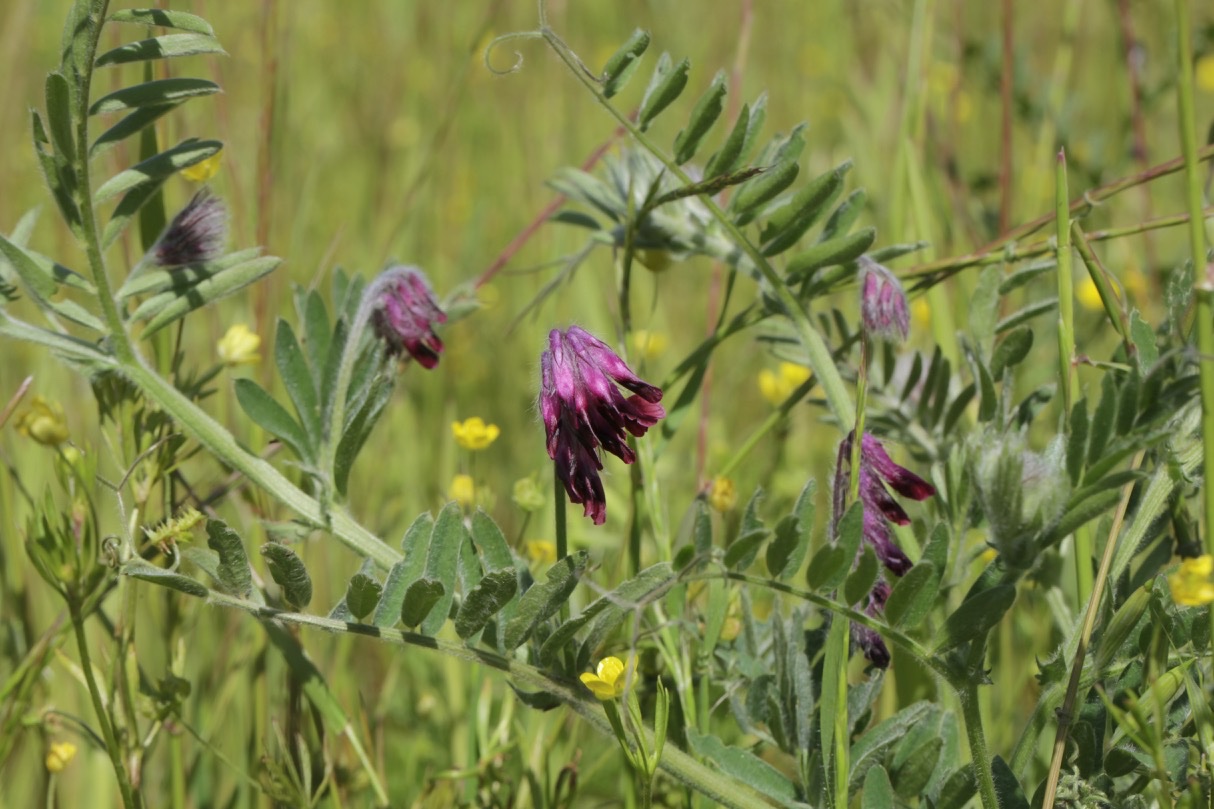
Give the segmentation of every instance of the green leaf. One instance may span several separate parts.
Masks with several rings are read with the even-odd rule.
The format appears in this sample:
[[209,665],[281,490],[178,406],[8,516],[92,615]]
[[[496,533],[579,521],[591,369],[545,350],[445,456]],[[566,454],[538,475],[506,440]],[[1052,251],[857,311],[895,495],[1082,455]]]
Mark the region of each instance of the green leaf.
[[323,298],[317,290],[311,290],[307,295],[303,309],[304,331],[304,345],[310,367],[317,372],[325,368],[332,336],[328,315]]
[[696,754],[703,757],[725,774],[742,783],[747,784],[782,805],[790,805],[797,797],[794,784],[772,766],[745,749],[727,746],[717,737],[710,735],[703,735],[689,728],[687,732],[688,742]]
[[174,292],[167,292],[145,300],[131,317],[136,320],[147,318],[147,322],[141,336],[145,339],[198,308],[234,293],[255,282],[274,270],[281,262],[280,257],[266,256],[243,263],[201,281],[179,296]]
[[853,165],[849,159],[834,169],[816,177],[796,192],[789,202],[775,211],[764,224],[761,237],[763,256],[774,256],[793,246],[817,221],[825,211],[827,206],[841,193],[846,174]]
[[48,150],[50,139],[43,125],[41,115],[35,110],[31,110],[32,139],[43,176],[66,222],[76,235],[82,234],[80,212],[75,200],[76,183],[75,176],[70,164],[61,157]]
[[1005,333],[1027,322],[1032,319],[1056,309],[1058,301],[1056,297],[1050,297],[1027,305],[999,321],[995,330],[996,335]]
[[46,115],[52,143],[59,157],[69,164],[76,159],[76,146],[73,135],[71,111],[71,92],[66,78],[59,72],[52,72],[47,75],[45,86]]
[[444,591],[434,608],[422,622],[420,630],[424,635],[435,635],[446,620],[455,594],[455,585],[461,547],[470,540],[464,524],[462,511],[457,503],[448,503],[439,514],[435,521],[427,556],[425,577],[443,584]]
[[275,542],[270,542],[261,546],[261,551],[273,579],[283,591],[284,600],[295,610],[306,608],[312,599],[312,581],[302,561],[288,546]]
[[894,809],[894,795],[889,776],[884,767],[877,765],[868,770],[864,781],[863,794],[861,801],[861,809]]
[[525,592],[519,602],[516,616],[505,625],[504,644],[507,650],[513,650],[527,640],[541,622],[555,614],[571,595],[589,562],[589,554],[585,551],[580,551],[560,560],[548,570],[545,583],[537,583]]
[[863,505],[856,501],[850,506],[837,527],[835,543],[820,550],[811,561],[807,574],[807,582],[812,590],[827,590],[836,588],[843,583],[849,569],[856,558],[863,531]]
[[256,258],[260,255],[260,248],[252,248],[235,252],[206,263],[179,265],[168,268],[146,270],[128,278],[115,294],[119,300],[126,300],[138,296],[152,295],[172,290],[177,296],[182,294],[201,281],[212,277],[223,271]]
[[184,12],[153,8],[142,9],[123,9],[115,12],[108,18],[110,22],[131,23],[147,26],[155,26],[166,27],[209,35],[213,35],[213,29],[206,20],[196,15]]
[[1066,463],[1067,469],[1072,485],[1078,485],[1082,477],[1085,462],[1087,455],[1087,446],[1089,422],[1086,397],[1073,405],[1067,437]]
[[[0,234],[0,254],[22,279],[31,295],[41,306],[74,322],[97,331],[105,331],[104,326],[100,320],[74,300],[67,298],[53,299],[60,281],[76,286],[81,286],[73,278],[76,274],[66,268],[20,247]],[[93,286],[85,282],[88,287]]]
[[818,239],[819,243],[829,241],[845,234],[850,230],[866,207],[867,201],[867,192],[861,188],[855,190],[842,202],[836,208],[826,222]]
[[383,592],[383,587],[376,579],[369,575],[360,572],[355,574],[349,581],[345,598],[347,609],[356,620],[361,622],[364,617],[372,613],[376,608]]
[[878,561],[871,547],[866,544],[854,569],[846,578],[843,590],[844,602],[850,605],[858,604],[864,600],[875,582],[879,567]]
[[348,422],[348,426],[339,443],[334,460],[333,479],[336,490],[343,496],[347,493],[348,477],[354,461],[368,439],[374,427],[390,402],[394,386],[394,377],[389,374],[380,374],[376,378],[370,394],[362,405]]
[[798,161],[794,158],[777,164],[764,170],[762,174],[741,185],[731,201],[730,207],[738,224],[742,225],[752,220],[761,206],[773,199],[787,188],[796,180],[800,170]]
[[513,555],[505,538],[500,529],[491,517],[478,507],[471,520],[471,534],[474,542],[481,553],[486,572],[504,569],[516,570]]
[[753,563],[759,547],[769,534],[768,529],[761,528],[744,533],[736,538],[725,551],[724,562],[727,567],[736,568],[740,570],[745,570]]
[[124,117],[94,140],[88,156],[93,159],[127,138],[142,131],[168,112],[176,109],[180,102],[142,107],[136,109]]
[[207,523],[208,547],[217,553],[219,561],[216,571],[218,583],[224,592],[243,598],[247,598],[253,589],[252,573],[241,537],[222,520],[211,518]]
[[992,758],[991,766],[998,806],[1002,809],[1029,809],[1030,804],[1014,773],[1004,759],[997,755]]
[[980,357],[985,363],[991,356],[1000,297],[998,289],[1002,278],[1002,269],[998,266],[992,265],[985,268],[979,276],[976,286],[970,296],[969,305],[969,327]]
[[[894,767],[894,787],[898,795],[906,801],[919,796],[930,780],[939,761],[944,740],[938,735],[924,739],[911,746],[911,751],[900,766]],[[906,741],[910,741],[909,733]]]
[[689,60],[685,58],[672,67],[671,57],[666,52],[659,59],[644,95],[637,116],[638,125],[641,131],[647,130],[652,121],[681,94],[687,83],[690,66]]
[[701,142],[718,119],[724,107],[723,101],[727,92],[726,75],[724,71],[718,71],[709,87],[697,102],[690,117],[687,127],[679,132],[674,142],[675,163],[681,165],[692,159],[697,151]]
[[375,613],[372,619],[372,624],[377,627],[384,628],[389,628],[395,625],[400,619],[409,582],[406,578],[408,570],[406,562],[402,560],[394,564],[390,569],[383,585],[382,593],[376,606]]
[[647,49],[651,41],[650,34],[638,27],[628,39],[607,61],[602,72],[603,90],[603,98],[611,98],[624,87],[634,74],[639,66],[641,57]]
[[1146,375],[1159,358],[1159,351],[1154,330],[1137,309],[1131,311],[1130,324],[1130,338],[1136,349],[1136,356],[1137,366],[1141,374]]
[[975,795],[977,791],[977,785],[972,764],[965,764],[951,773],[942,786],[937,800],[935,804],[936,809],[963,809]]
[[235,380],[235,393],[242,410],[256,423],[272,435],[282,440],[302,460],[308,463],[314,462],[313,449],[304,430],[285,408],[255,382],[245,377]]
[[153,181],[162,180],[187,167],[197,164],[219,152],[222,148],[222,142],[215,140],[200,140],[196,138],[188,138],[174,147],[142,161],[134,166],[119,173],[101,185],[94,193],[94,201],[99,204],[123,193],[130,191]]
[[930,561],[922,560],[910,569],[893,587],[885,607],[885,618],[891,626],[912,629],[922,622],[933,606],[939,591],[940,579],[937,566]]
[[179,102],[191,98],[217,93],[220,89],[216,83],[203,79],[184,77],[154,80],[118,90],[100,98],[89,108],[89,114],[94,115],[116,111]]
[[743,104],[732,129],[718,152],[714,153],[707,163],[703,175],[706,180],[731,172],[737,165],[750,123],[750,104]]
[[130,562],[122,567],[122,574],[176,590],[195,597],[206,598],[210,592],[204,585],[191,578],[156,567],[140,560]]
[[786,266],[786,274],[788,278],[796,280],[809,275],[824,267],[843,264],[856,260],[874,243],[876,234],[875,228],[868,227],[854,233],[838,237],[818,244],[791,257]]
[[[446,590],[442,582],[427,577],[423,577],[410,585],[406,593],[400,618],[406,627],[416,627],[432,613],[436,604],[445,596]],[[444,613],[443,620],[447,617]]]
[[[116,207],[103,231],[101,239],[103,249],[108,249],[122,234],[134,216],[144,210],[145,206],[159,195],[167,176],[147,180],[128,191]],[[153,241],[163,227],[162,223],[152,237]]]
[[849,793],[855,793],[862,785],[869,769],[883,762],[888,752],[905,736],[908,731],[926,718],[931,712],[936,710],[934,706],[924,700],[910,705],[866,731],[860,738],[853,743],[851,750],[851,767],[849,775]]
[[216,54],[227,55],[216,39],[208,34],[190,33],[165,35],[129,43],[109,51],[97,57],[94,65],[99,68],[104,66],[117,65],[138,61],[212,53]]
[[279,318],[276,329],[274,351],[275,365],[313,448],[319,446],[321,439],[320,412],[317,383],[298,342],[292,327],[286,319]]
[[1027,327],[1020,327],[1009,332],[994,350],[991,357],[990,368],[991,377],[995,380],[1002,380],[1005,369],[1014,367],[1020,363],[1028,356],[1033,344],[1033,331]]
[[933,654],[939,655],[972,640],[983,638],[993,627],[997,625],[1015,600],[1015,586],[1008,584],[1000,584],[985,590],[964,601],[948,618],[938,634]]
[[516,571],[512,568],[487,572],[478,585],[469,592],[460,607],[455,620],[455,629],[458,636],[465,639],[479,631],[508,603],[514,598],[518,590],[518,577]]
[[1116,436],[1114,432],[1117,404],[1117,391],[1115,377],[1111,374],[1105,374],[1101,380],[1101,396],[1093,415],[1089,435],[1087,466],[1091,466],[1102,458],[1109,441]]
[[811,479],[804,487],[791,514],[785,516],[776,525],[773,539],[766,552],[766,563],[769,573],[777,579],[785,579],[796,573],[808,552],[813,524],[815,506],[813,500],[816,490],[816,483]]

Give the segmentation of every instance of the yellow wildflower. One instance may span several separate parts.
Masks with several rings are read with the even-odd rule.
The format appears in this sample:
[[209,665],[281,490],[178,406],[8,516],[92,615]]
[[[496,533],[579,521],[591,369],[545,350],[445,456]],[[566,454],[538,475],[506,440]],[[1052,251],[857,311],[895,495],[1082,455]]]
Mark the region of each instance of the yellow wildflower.
[[77,753],[77,748],[72,742],[57,742],[51,744],[45,760],[46,769],[52,773],[58,773],[63,771]]
[[180,170],[180,175],[191,182],[200,183],[206,182],[214,177],[218,170],[221,160],[222,152],[218,152],[213,155],[200,162],[186,168]]
[[1214,93],[1214,53],[1207,53],[1198,59],[1195,66],[1195,83],[1199,90],[1209,93]]
[[483,450],[492,444],[499,436],[500,430],[496,424],[486,424],[481,417],[472,417],[461,422],[452,422],[452,430],[457,443],[465,449],[473,451]]
[[735,483],[731,479],[721,476],[717,476],[712,480],[709,496],[709,502],[713,509],[721,513],[732,511],[737,505],[737,495]]
[[63,408],[58,402],[53,403],[36,394],[31,401],[30,407],[18,416],[15,425],[20,433],[46,446],[56,446],[68,440],[69,433]]
[[631,344],[634,351],[642,358],[646,360],[654,360],[665,351],[669,342],[667,336],[663,333],[644,330],[636,330],[631,335]]
[[545,502],[544,494],[534,474],[518,480],[513,484],[512,501],[526,512],[534,512],[542,508]]
[[810,377],[810,370],[798,364],[787,362],[781,362],[777,371],[773,372],[769,369],[763,369],[760,373],[758,379],[759,388],[762,395],[768,402],[775,406],[781,405],[794,391]]
[[1183,606],[1203,606],[1214,602],[1214,581],[1211,576],[1214,571],[1214,557],[1207,554],[1196,558],[1184,560],[1175,573],[1168,577],[1168,582],[1174,602]]
[[931,307],[925,295],[912,300],[911,307],[911,316],[914,327],[913,331],[925,330],[930,326],[931,320]]
[[470,508],[475,503],[475,485],[472,477],[465,474],[456,474],[452,480],[447,493],[449,499],[457,503],[464,509]]
[[1076,298],[1082,307],[1094,311],[1103,311],[1104,307],[1103,302],[1096,284],[1092,280],[1090,276],[1085,275],[1080,282],[1076,291]]
[[622,695],[630,675],[635,666],[635,660],[630,660],[627,666],[618,658],[611,656],[599,661],[595,674],[587,673],[580,674],[580,678],[584,685],[593,692],[598,699],[605,701],[616,699]]
[[552,564],[556,562],[556,548],[554,543],[550,540],[538,539],[524,541],[524,551],[527,557],[535,565]]
[[261,358],[258,352],[261,342],[260,336],[251,330],[244,324],[235,324],[229,328],[225,334],[217,343],[217,353],[222,362],[226,365],[233,366],[243,364],[256,364]]

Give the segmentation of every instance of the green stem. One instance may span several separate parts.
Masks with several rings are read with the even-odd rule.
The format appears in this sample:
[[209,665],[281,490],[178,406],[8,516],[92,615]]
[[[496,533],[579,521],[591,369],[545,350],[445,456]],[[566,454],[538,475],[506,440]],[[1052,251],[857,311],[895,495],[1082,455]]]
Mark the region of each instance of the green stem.
[[566,493],[559,477],[556,473],[554,465],[554,513],[556,554],[558,562],[568,556],[566,500]]
[[93,668],[84,626],[84,617],[77,603],[72,597],[69,601],[70,616],[75,635],[82,668],[93,706],[118,783],[124,806],[128,809],[137,809],[143,805],[137,793],[132,789],[130,779],[122,758],[122,754],[117,740],[98,685]]
[[[828,347],[793,294],[780,278],[768,260],[740,229],[711,198],[703,197],[702,203],[735,244],[749,259],[791,322],[808,357],[810,367],[818,378],[829,407],[841,426],[854,423],[854,409],[841,376],[834,364]],[[640,145],[663,163],[667,171],[685,185],[693,182],[686,172],[667,155],[627,116],[619,111],[604,98],[595,80],[586,70],[583,63],[558,36],[541,21],[539,33],[572,73],[586,88],[601,107]]]
[[1000,809],[995,790],[990,756],[987,749],[982,722],[976,684],[968,683],[958,691],[961,703],[966,734],[983,809]]
[[1177,84],[1180,136],[1185,173],[1186,199],[1189,217],[1189,235],[1196,309],[1196,333],[1202,409],[1201,433],[1204,452],[1203,502],[1207,553],[1214,553],[1214,269],[1207,261],[1202,204],[1201,180],[1197,172],[1198,156],[1193,96],[1193,70],[1191,25],[1188,0],[1175,0],[1174,5],[1177,22]]

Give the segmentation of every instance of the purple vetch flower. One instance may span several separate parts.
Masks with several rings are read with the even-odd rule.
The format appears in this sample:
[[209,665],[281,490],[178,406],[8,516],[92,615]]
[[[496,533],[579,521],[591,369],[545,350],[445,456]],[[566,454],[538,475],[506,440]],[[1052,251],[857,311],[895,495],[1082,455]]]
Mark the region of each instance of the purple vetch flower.
[[[886,488],[887,484],[897,493],[914,500],[922,501],[934,495],[936,491],[931,484],[893,461],[876,438],[866,432],[861,439],[859,482],[859,496],[864,508],[863,523],[863,536],[885,568],[897,576],[904,575],[913,564],[895,541],[890,524],[907,525],[911,519]],[[843,515],[849,482],[853,435],[849,435],[840,445],[834,484],[833,519],[836,526]],[[858,646],[872,663],[884,668],[889,662],[889,652],[874,631],[853,624],[852,633]],[[879,578],[869,596],[866,611],[869,615],[881,614],[890,588],[883,578]]]
[[[539,408],[545,425],[547,450],[556,465],[556,471],[572,503],[584,505],[584,513],[597,525],[605,522],[606,502],[599,471],[603,468],[599,449],[609,452],[628,464],[635,460],[635,454],[627,442],[627,435],[641,436],[666,414],[660,403],[663,393],[660,389],[641,380],[611,348],[580,327],[572,326],[567,330],[552,329],[549,336],[549,348],[541,354],[541,386]],[[617,387],[617,383],[634,394],[625,398]]]
[[226,207],[220,198],[212,195],[204,188],[195,194],[190,201],[173,219],[150,250],[152,260],[159,266],[170,267],[207,262],[220,256],[224,249],[227,232],[227,214]]
[[864,255],[858,261],[861,292],[861,319],[865,330],[870,336],[892,343],[905,342],[909,332],[909,311],[906,295],[899,281],[889,269]]
[[385,342],[390,356],[409,355],[425,368],[430,369],[436,367],[444,345],[433,329],[433,325],[446,322],[446,314],[439,308],[429,284],[421,270],[417,267],[397,265],[388,268],[374,282],[368,292],[375,296],[371,322],[376,335]]

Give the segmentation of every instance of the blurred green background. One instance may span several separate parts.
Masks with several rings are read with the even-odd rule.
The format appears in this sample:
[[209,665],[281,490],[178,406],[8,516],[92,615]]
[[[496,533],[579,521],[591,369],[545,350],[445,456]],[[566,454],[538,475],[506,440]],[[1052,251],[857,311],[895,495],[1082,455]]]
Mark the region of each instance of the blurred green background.
[[[492,53],[493,65],[504,69],[517,48],[525,59],[519,72],[494,76],[483,66],[484,47],[495,36],[536,26],[530,2],[200,2],[174,4],[208,18],[230,56],[175,62],[170,69],[215,79],[224,94],[189,103],[159,125],[162,146],[193,134],[227,143],[213,187],[231,206],[231,246],[263,245],[287,261],[267,282],[188,319],[185,348],[204,367],[213,361],[215,341],[235,322],[257,329],[268,357],[276,317],[291,314],[291,285],[328,289],[334,267],[371,275],[392,259],[423,266],[440,294],[478,278],[554,197],[544,181],[562,166],[578,164],[612,137],[612,123],[541,43],[513,40]],[[631,110],[659,51],[692,58],[691,89],[655,131],[669,145],[699,92],[720,68],[731,75],[730,109],[768,92],[768,133],[810,122],[803,178],[854,158],[850,184],[870,192],[864,223],[878,226],[878,245],[925,239],[930,249],[897,265],[972,251],[1011,226],[1051,210],[1054,151],[1067,147],[1073,194],[1177,156],[1171,3],[1148,0],[1063,0],[1049,4],[946,2],[800,2],[796,0],[586,0],[549,3],[550,23],[595,70],[638,25],[654,35],[642,72],[618,101]],[[576,322],[611,338],[616,330],[612,255],[602,248],[533,316],[510,325],[555,271],[529,269],[580,248],[581,233],[546,224],[479,293],[484,310],[444,331],[447,350],[436,373],[410,366],[352,479],[351,511],[392,543],[419,511],[441,506],[453,474],[473,473],[485,503],[513,540],[551,538],[547,509],[527,523],[509,498],[515,479],[550,472],[533,403],[546,330]],[[146,592],[138,638],[140,663],[151,678],[172,669],[193,684],[185,715],[229,765],[185,734],[173,736],[174,755],[152,757],[146,789],[171,806],[172,760],[186,766],[190,806],[260,805],[241,772],[254,774],[285,706],[284,671],[254,621]],[[308,636],[303,639],[348,712],[359,719],[398,805],[409,805],[437,772],[466,766],[477,701],[497,719],[510,689],[477,669],[355,640]],[[29,106],[41,107],[44,74],[55,65],[66,2],[8,0],[0,6],[0,228],[7,232],[30,207],[43,206],[32,246],[72,267],[84,263],[48,202],[29,141]],[[674,525],[697,490],[770,409],[755,380],[778,363],[746,337],[726,344],[717,359],[701,430],[689,423],[661,460],[659,473]],[[0,674],[16,666],[61,607],[32,575],[20,543],[28,508],[12,481],[40,493],[53,455],[8,428],[0,436],[0,552],[3,605]],[[666,336],[668,347],[643,362],[643,377],[660,381],[700,339],[711,316],[712,265],[694,262],[642,277],[634,300],[638,327]],[[0,806],[29,806],[42,799],[44,743],[71,733],[39,720],[46,709],[88,715],[87,700],[66,659],[57,659],[20,712],[27,726],[0,769]],[[622,770],[611,746],[559,714],[526,714],[515,715],[520,758],[550,777],[582,747],[583,788],[600,805],[617,805]],[[817,426],[818,412],[802,409],[786,429],[767,437],[733,475],[744,497],[761,481],[780,504],[791,499],[810,475],[824,482],[837,431]],[[9,343],[0,366],[0,401],[33,373],[33,392],[64,404],[75,440],[102,449],[88,385],[41,354]],[[1160,278],[1184,255],[1183,234],[1177,229],[1107,244],[1100,255],[1148,313],[1159,306]],[[610,582],[621,575],[627,472],[608,460],[609,522],[600,530],[573,518],[573,542],[593,548]],[[1089,216],[1088,230],[1182,211],[1178,175],[1121,195]],[[63,803],[105,806],[113,777],[103,753],[90,750],[60,776]],[[1195,2],[1197,119],[1203,131],[1214,119],[1214,6]],[[304,551],[321,589],[314,605],[334,603],[359,563],[341,548],[317,540]],[[448,423],[471,415],[501,425],[502,438],[474,458],[456,448]],[[226,371],[207,407],[243,440],[260,449],[266,440],[237,410]],[[226,508],[251,544],[265,539],[258,517],[282,518],[254,495]],[[1033,695],[1012,687],[995,706],[1016,713],[990,740],[996,751],[1015,737]],[[107,255],[115,278],[139,258],[133,232]],[[969,280],[964,274],[947,286],[955,323],[964,328]],[[134,82],[135,72],[100,72],[94,95]],[[195,186],[182,178],[165,186],[170,213],[188,199]],[[101,160],[107,176],[135,161],[125,146]],[[913,341],[929,346],[930,314],[919,307]],[[1049,649],[1042,639],[1023,651],[1021,682],[1030,681],[1032,653]],[[238,371],[273,386],[270,361]],[[1035,640],[1031,621],[1006,641]],[[104,47],[134,33],[111,26]],[[913,169],[924,181],[917,192],[907,180]]]

